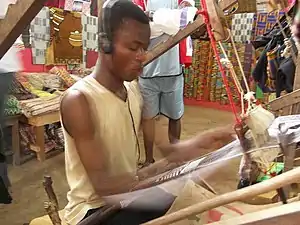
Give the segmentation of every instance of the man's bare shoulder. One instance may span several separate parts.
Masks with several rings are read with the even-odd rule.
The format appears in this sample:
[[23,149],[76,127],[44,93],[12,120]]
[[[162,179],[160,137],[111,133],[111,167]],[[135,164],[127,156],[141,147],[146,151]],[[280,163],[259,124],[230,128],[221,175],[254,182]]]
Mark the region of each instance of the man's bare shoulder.
[[62,98],[61,103],[61,109],[65,107],[70,108],[79,107],[82,105],[83,105],[87,104],[87,100],[85,96],[80,90],[74,89],[68,89]]

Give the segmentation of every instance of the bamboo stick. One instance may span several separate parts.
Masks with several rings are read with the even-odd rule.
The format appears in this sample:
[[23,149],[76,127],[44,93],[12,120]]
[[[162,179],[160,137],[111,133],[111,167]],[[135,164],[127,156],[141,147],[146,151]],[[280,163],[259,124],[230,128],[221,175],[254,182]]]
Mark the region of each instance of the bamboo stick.
[[173,213],[151,221],[143,224],[144,225],[158,225],[171,224],[178,221],[190,216],[199,214],[211,209],[234,202],[243,200],[249,198],[277,189],[296,182],[300,180],[300,168],[296,168],[278,176],[266,181],[241,189],[228,193],[221,195],[201,203],[195,204],[186,208]]

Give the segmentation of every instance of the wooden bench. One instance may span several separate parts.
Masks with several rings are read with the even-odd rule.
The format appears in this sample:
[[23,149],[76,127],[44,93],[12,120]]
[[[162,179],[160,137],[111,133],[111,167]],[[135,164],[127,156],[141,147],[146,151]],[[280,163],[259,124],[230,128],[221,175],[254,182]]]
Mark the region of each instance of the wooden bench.
[[45,147],[44,126],[47,125],[55,123],[60,121],[60,117],[59,112],[53,112],[51,113],[37,116],[29,118],[24,117],[23,115],[20,119],[21,122],[25,123],[34,127],[34,133],[36,137],[36,144],[34,145],[30,145],[30,149],[36,152],[37,156],[37,159],[41,162],[45,160],[46,158]]
[[17,116],[13,116],[5,117],[4,120],[4,126],[7,127],[11,127],[12,131],[12,142],[13,160],[13,165],[20,165],[21,163],[21,158],[20,145],[19,126],[19,121],[20,115],[15,115]]

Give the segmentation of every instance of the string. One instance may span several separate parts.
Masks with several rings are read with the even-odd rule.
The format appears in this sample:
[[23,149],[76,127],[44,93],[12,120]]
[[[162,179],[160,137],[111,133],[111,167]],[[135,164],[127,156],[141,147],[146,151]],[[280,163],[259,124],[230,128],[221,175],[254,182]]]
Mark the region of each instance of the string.
[[235,84],[236,88],[237,88],[240,95],[241,107],[242,111],[242,115],[244,115],[245,110],[244,103],[244,93],[243,88],[242,88],[237,76],[234,69],[232,64],[229,59],[223,46],[221,42],[219,42],[219,45],[225,58],[226,67],[229,69]]
[[243,80],[245,84],[246,89],[249,94],[250,90],[250,89],[248,85],[248,82],[245,75],[243,68],[238,52],[235,44],[233,38],[232,34],[230,30],[231,29],[227,29],[229,34],[232,45],[235,53],[238,64],[242,75]]
[[237,124],[240,124],[241,122],[237,113],[237,109],[236,109],[234,101],[232,96],[227,78],[225,72],[223,65],[222,65],[218,50],[217,51],[217,46],[216,41],[212,32],[212,30],[209,21],[208,12],[206,2],[205,0],[201,0],[201,3],[203,10],[199,10],[197,13],[202,15],[205,23],[207,27],[207,31],[210,38],[211,43],[216,59],[218,66],[219,66],[222,77],[226,91],[228,96],[229,102]]

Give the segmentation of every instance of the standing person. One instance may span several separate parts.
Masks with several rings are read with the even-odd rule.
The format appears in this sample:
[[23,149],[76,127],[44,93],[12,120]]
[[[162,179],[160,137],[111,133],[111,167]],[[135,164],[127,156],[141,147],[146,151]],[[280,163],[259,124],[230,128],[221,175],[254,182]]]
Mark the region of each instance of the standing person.
[[[179,45],[177,45],[145,67],[143,73],[139,79],[139,83],[144,102],[143,115],[143,129],[144,143],[146,158],[144,165],[145,167],[154,162],[153,151],[155,135],[155,119],[157,115],[165,115],[169,120],[168,131],[168,135],[170,143],[175,143],[180,139],[181,131],[181,119],[184,113],[183,90],[184,79],[182,72],[182,68],[179,61]],[[178,0],[148,0],[144,1],[147,5],[140,5],[144,10],[150,12],[150,11],[154,12],[161,8],[175,9],[178,8]],[[155,45],[162,41],[159,36],[151,39],[150,47]]]
[[[84,219],[88,218],[96,212],[102,212],[107,205],[102,197],[120,193],[129,192],[140,182],[141,171],[137,171],[137,154],[139,147],[137,133],[140,124],[142,109],[142,99],[136,79],[142,72],[142,65],[150,39],[150,33],[149,20],[141,9],[128,0],[112,0],[105,3],[99,25],[100,30],[99,39],[99,53],[98,62],[93,73],[79,81],[66,91],[60,105],[61,120],[65,141],[65,152],[66,174],[70,190],[67,195],[68,203],[65,209],[65,220],[70,225],[75,225]],[[199,149],[210,146],[213,141],[223,140],[231,136],[231,132],[227,129],[208,133],[187,141],[162,148],[162,152],[169,152],[176,153],[171,159],[175,161],[189,156],[189,151],[202,153]],[[162,209],[151,210],[136,208],[122,208],[99,224],[108,225],[138,225],[163,215],[168,210],[169,204]]]
[[[3,133],[4,117],[4,108],[5,102],[7,95],[7,93],[13,77],[15,73],[21,70],[21,64],[19,60],[18,53],[18,48],[13,45],[0,60],[0,118],[0,203],[8,204],[11,203],[12,199],[8,191],[11,185],[7,172],[7,168],[4,150],[4,137]],[[19,37],[17,41],[15,44],[19,41]]]
[[[180,64],[185,68],[186,68],[192,65],[193,44],[190,36],[187,37],[187,38],[183,40],[179,43],[180,59]],[[194,13],[189,14],[188,12],[189,8],[193,7],[195,12],[198,10],[195,7],[195,1],[193,0],[179,0],[179,9],[184,9],[187,13],[187,21],[181,25],[181,28],[185,27],[186,23],[190,22],[194,20]]]
[[[184,56],[180,64],[180,56],[179,45],[177,45],[145,67],[143,73],[139,79],[139,83],[144,102],[143,115],[143,129],[145,152],[146,158],[143,166],[147,166],[155,161],[153,155],[153,151],[155,135],[155,117],[158,115],[164,115],[169,119],[168,130],[169,143],[175,143],[180,140],[181,130],[181,121],[184,111],[183,91],[184,85],[184,80],[182,66],[181,64],[187,64],[191,63],[192,48],[191,43],[184,40],[182,44],[182,51],[181,56]],[[189,11],[183,8],[190,6],[191,1],[183,3],[179,9],[178,0],[133,0],[137,4],[149,15],[153,15],[160,14],[155,18],[159,18],[162,22],[161,26],[151,26],[151,37],[150,48],[161,42],[165,35],[163,33],[170,34],[170,30],[174,30],[174,26],[178,25],[178,29],[185,27],[188,23],[194,19],[197,9]],[[188,43],[189,49],[185,46]],[[162,26],[165,29],[161,31]],[[162,34],[159,36],[154,34]]]

